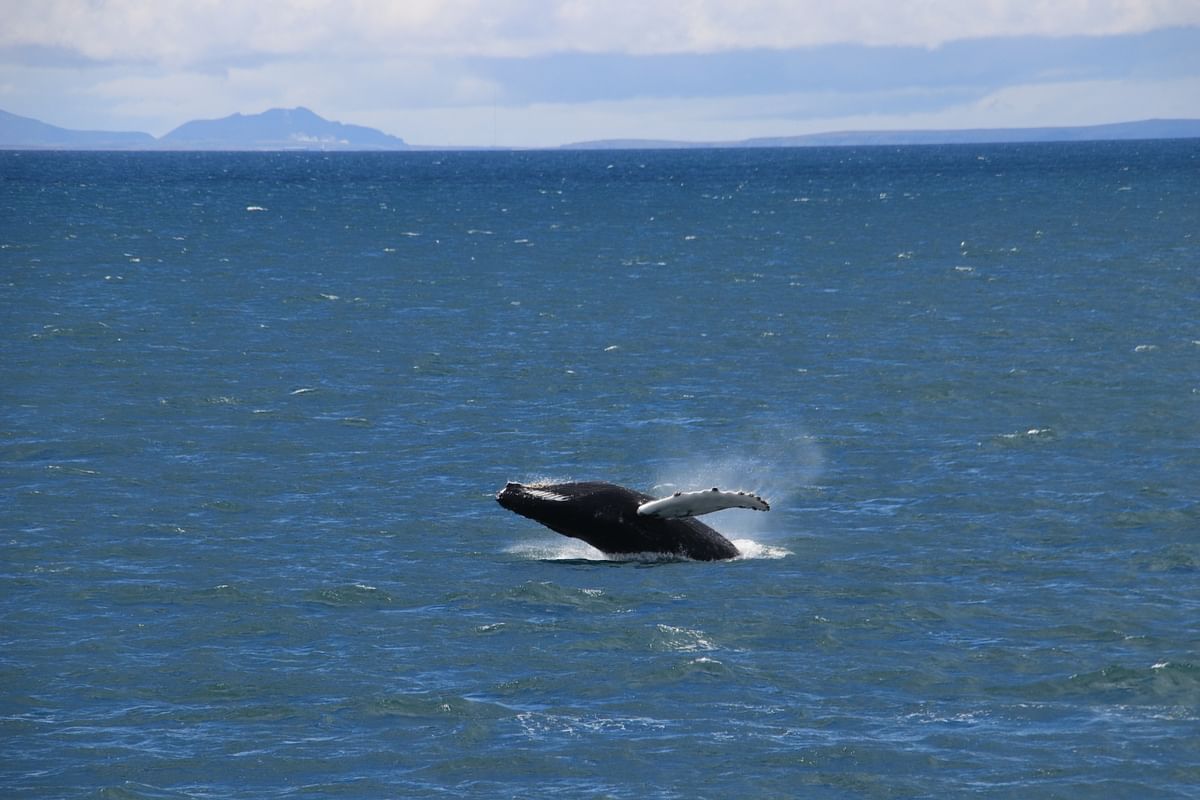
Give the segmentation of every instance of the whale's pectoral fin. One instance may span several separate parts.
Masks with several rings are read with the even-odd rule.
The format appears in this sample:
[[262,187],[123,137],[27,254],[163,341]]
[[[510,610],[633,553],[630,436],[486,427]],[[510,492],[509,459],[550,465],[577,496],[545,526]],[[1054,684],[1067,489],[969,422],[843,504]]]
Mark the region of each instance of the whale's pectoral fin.
[[711,490],[691,492],[677,492],[672,496],[647,502],[638,506],[637,511],[638,515],[665,518],[676,518],[696,516],[731,508],[744,508],[768,512],[770,506],[764,499],[752,493],[723,491],[715,487]]

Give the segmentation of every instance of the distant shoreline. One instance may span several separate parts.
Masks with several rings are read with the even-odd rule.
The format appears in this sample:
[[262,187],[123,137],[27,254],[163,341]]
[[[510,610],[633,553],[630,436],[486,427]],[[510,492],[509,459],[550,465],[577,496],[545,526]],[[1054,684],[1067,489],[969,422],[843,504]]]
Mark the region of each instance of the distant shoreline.
[[1083,126],[920,130],[844,131],[773,137],[760,137],[731,141],[693,141],[635,138],[590,140],[553,146],[507,147],[433,145],[415,145],[375,129],[327,121],[306,108],[268,110],[256,115],[233,115],[224,119],[192,121],[159,138],[140,132],[81,131],[62,128],[0,110],[0,150],[51,151],[195,152],[496,152],[578,150],[650,150],[775,148],[1035,143],[1191,139],[1200,138],[1200,119],[1156,119]]
[[25,146],[0,144],[0,152],[37,154],[56,153],[69,154],[73,153],[176,154],[255,154],[356,155],[369,154],[414,155],[446,153],[485,153],[656,152],[764,150],[953,147],[1019,145],[1094,144],[1129,142],[1150,142],[1193,141],[1199,136],[1077,139],[1039,139],[1000,141],[983,139],[976,141],[877,141],[765,145],[741,143],[704,143],[640,142],[633,140],[598,141],[546,147],[462,146],[413,145],[402,149],[356,148],[323,149],[311,148],[213,148]]
[[667,140],[602,140],[564,145],[557,149],[659,149],[875,146],[1037,143],[1182,139],[1200,138],[1200,120],[1174,119],[1170,120],[1148,120],[1087,126],[1016,128],[862,131],[843,131],[780,137],[761,137],[729,142],[692,143]]

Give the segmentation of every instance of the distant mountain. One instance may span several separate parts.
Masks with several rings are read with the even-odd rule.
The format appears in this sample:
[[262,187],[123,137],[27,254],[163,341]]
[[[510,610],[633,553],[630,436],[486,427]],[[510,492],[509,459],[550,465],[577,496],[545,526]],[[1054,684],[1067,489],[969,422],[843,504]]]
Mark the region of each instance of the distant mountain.
[[404,149],[408,147],[402,139],[371,128],[326,120],[307,108],[299,107],[292,109],[272,109],[258,114],[244,115],[238,113],[219,119],[187,122],[158,139],[158,146],[169,149],[223,149],[246,150],[329,149],[376,149],[387,150]]
[[20,116],[0,110],[0,148],[108,149],[132,149],[153,147],[157,141],[150,134],[138,132],[84,131],[67,129],[48,124],[35,119]]
[[186,123],[158,139],[146,133],[128,132],[80,131],[57,127],[37,120],[0,111],[0,149],[29,149],[210,150],[401,150],[409,147],[402,139],[371,128],[326,120],[308,109],[299,107],[294,109],[273,109],[254,115],[235,114],[218,120],[198,120]]
[[[402,139],[368,127],[326,120],[305,107],[273,109],[247,116],[239,113],[215,120],[195,120],[182,125],[158,139],[146,133],[69,130],[0,110],[0,149],[28,149],[215,150],[435,150],[436,146],[411,147]],[[560,149],[613,149],[750,148],[883,145],[1007,143],[1188,138],[1200,138],[1200,119],[1165,119],[1088,126],[998,129],[851,131],[715,142],[633,139],[587,141],[564,145]]]
[[662,140],[600,140],[563,145],[563,149],[661,149],[684,148],[751,148],[890,145],[1013,143],[1190,138],[1200,138],[1200,120],[1190,119],[1150,120],[1089,126],[993,129],[863,131],[834,132],[783,137],[767,137],[725,142],[697,142]]

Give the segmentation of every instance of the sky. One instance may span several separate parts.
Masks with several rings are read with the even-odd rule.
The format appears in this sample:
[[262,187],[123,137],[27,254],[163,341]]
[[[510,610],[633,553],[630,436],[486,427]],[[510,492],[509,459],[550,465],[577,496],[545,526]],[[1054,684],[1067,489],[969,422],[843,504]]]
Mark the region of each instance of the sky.
[[599,139],[661,139],[715,141],[848,130],[946,129],[1085,125],[1153,118],[1200,118],[1200,0],[283,0],[0,0],[0,109],[65,127],[94,130],[141,130],[159,137],[186,121],[304,105],[327,119],[374,127],[418,145],[543,147]]

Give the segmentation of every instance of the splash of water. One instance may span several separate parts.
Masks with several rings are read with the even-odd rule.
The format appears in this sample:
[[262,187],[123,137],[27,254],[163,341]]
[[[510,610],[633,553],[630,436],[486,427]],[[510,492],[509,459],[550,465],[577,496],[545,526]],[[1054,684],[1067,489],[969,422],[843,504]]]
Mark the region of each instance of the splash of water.
[[[824,456],[816,439],[802,430],[796,430],[751,444],[738,453],[711,454],[700,448],[676,451],[693,453],[688,459],[666,462],[649,493],[663,495],[677,491],[692,491],[716,486],[729,491],[745,490],[760,494],[771,504],[773,512],[787,508],[790,499],[817,482],[824,468]],[[707,515],[703,521],[727,535],[761,536],[779,528],[778,513],[751,513],[741,510],[730,510]]]
[[[688,561],[682,557],[663,553],[607,554],[579,540],[564,537],[561,541],[547,541],[543,540],[520,542],[505,548],[505,552],[520,558],[543,561],[582,561],[650,563]],[[785,548],[765,544],[751,539],[734,539],[733,542],[741,554],[733,560],[780,559],[793,554]]]

